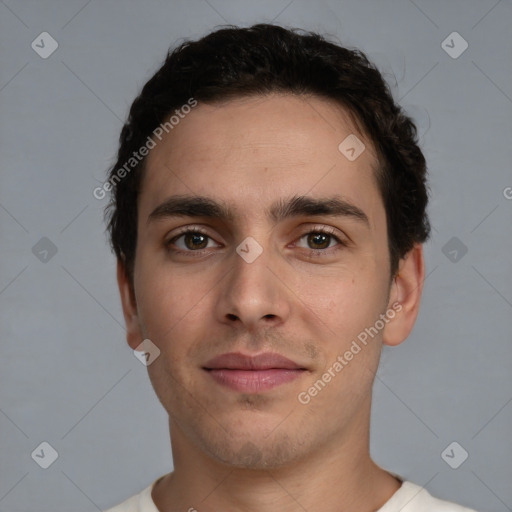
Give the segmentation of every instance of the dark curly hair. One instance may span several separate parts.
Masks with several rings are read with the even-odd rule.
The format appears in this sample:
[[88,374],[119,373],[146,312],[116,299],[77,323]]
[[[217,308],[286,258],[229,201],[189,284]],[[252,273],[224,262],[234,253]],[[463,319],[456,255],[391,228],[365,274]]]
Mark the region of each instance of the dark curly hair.
[[275,92],[315,95],[336,102],[348,111],[372,142],[377,152],[379,167],[376,171],[376,177],[387,215],[388,239],[392,278],[396,273],[400,259],[416,244],[426,241],[431,230],[426,210],[428,199],[426,180],[426,162],[418,143],[416,126],[399,105],[395,104],[388,86],[378,70],[360,50],[344,48],[315,33],[268,24],[258,24],[247,28],[228,26],[215,31],[196,41],[186,41],[168,54],[163,65],[145,85],[131,107],[128,119],[121,132],[117,161],[109,171],[111,199],[105,210],[112,249],[122,262],[132,284],[137,234],[137,200],[144,168],[144,157],[134,164],[132,171],[123,173],[123,179],[119,179],[121,169],[146,142],[155,130],[175,109],[179,109],[193,98],[198,102],[210,103],[254,95],[264,95]]

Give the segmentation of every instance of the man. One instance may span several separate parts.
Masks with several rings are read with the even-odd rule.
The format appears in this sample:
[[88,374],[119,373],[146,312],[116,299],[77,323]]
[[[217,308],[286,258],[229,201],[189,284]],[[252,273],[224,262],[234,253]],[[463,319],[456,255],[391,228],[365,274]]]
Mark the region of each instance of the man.
[[169,417],[174,470],[110,512],[239,511],[405,512],[470,510],[432,497],[426,490],[374,464],[369,453],[371,391],[383,344],[394,346],[407,339],[417,316],[424,277],[422,245],[429,235],[425,160],[417,144],[415,126],[394,102],[380,74],[360,51],[344,49],[315,34],[258,24],[249,28],[225,28],[175,49],[134,102],[121,136],[119,154],[104,190],[113,190],[108,216],[112,245],[118,260],[118,279],[130,348],[144,354],[150,380]]

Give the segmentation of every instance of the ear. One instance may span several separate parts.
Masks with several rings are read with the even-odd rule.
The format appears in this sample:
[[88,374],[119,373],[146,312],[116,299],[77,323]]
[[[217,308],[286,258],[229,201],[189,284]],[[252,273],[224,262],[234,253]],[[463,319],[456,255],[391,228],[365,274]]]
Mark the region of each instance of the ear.
[[134,291],[127,275],[124,263],[118,259],[117,264],[117,279],[126,327],[126,334],[128,345],[135,350],[138,345],[142,342],[144,338],[141,331],[138,314],[137,306]]
[[417,244],[400,260],[398,272],[391,286],[389,302],[388,303],[388,311],[395,310],[395,315],[390,322],[386,324],[383,334],[383,343],[387,345],[394,346],[398,345],[404,341],[409,335],[412,330],[418,314],[425,275],[423,249],[422,244]]

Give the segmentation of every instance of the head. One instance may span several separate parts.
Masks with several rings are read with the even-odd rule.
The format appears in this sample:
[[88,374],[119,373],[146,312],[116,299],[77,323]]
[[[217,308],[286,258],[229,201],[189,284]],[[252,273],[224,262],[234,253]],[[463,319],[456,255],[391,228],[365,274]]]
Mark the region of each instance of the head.
[[[395,102],[382,76],[362,52],[341,47],[316,34],[293,31],[270,25],[258,25],[248,28],[225,28],[174,49],[134,102],[121,135],[117,161],[110,171],[112,198],[107,211],[112,246],[118,259],[118,275],[129,344],[134,349],[146,338],[160,349],[160,356],[147,368],[156,393],[170,416],[171,430],[204,453],[228,464],[266,468],[287,463],[328,445],[336,436],[358,430],[368,419],[371,389],[383,342],[395,346],[408,336],[416,319],[424,272],[421,245],[429,235],[425,160],[417,142],[415,125]],[[250,354],[275,351],[297,363],[304,370],[292,381],[262,392],[237,392],[213,381],[206,364],[216,355],[231,352]],[[247,449],[247,436],[254,443]]]

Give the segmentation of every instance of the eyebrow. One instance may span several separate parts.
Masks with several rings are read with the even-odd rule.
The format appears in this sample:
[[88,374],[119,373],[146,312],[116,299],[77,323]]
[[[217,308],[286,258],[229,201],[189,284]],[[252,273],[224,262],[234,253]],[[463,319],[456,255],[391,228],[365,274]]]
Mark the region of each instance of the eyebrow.
[[[294,196],[287,200],[281,199],[274,203],[265,212],[267,217],[275,224],[288,218],[303,216],[319,216],[348,217],[362,222],[369,227],[369,221],[367,215],[358,207],[337,196],[326,198],[317,198],[309,196]],[[156,220],[177,217],[200,217],[213,218],[224,221],[233,221],[236,216],[228,205],[205,196],[182,195],[169,197],[152,211],[148,217],[147,223]]]

